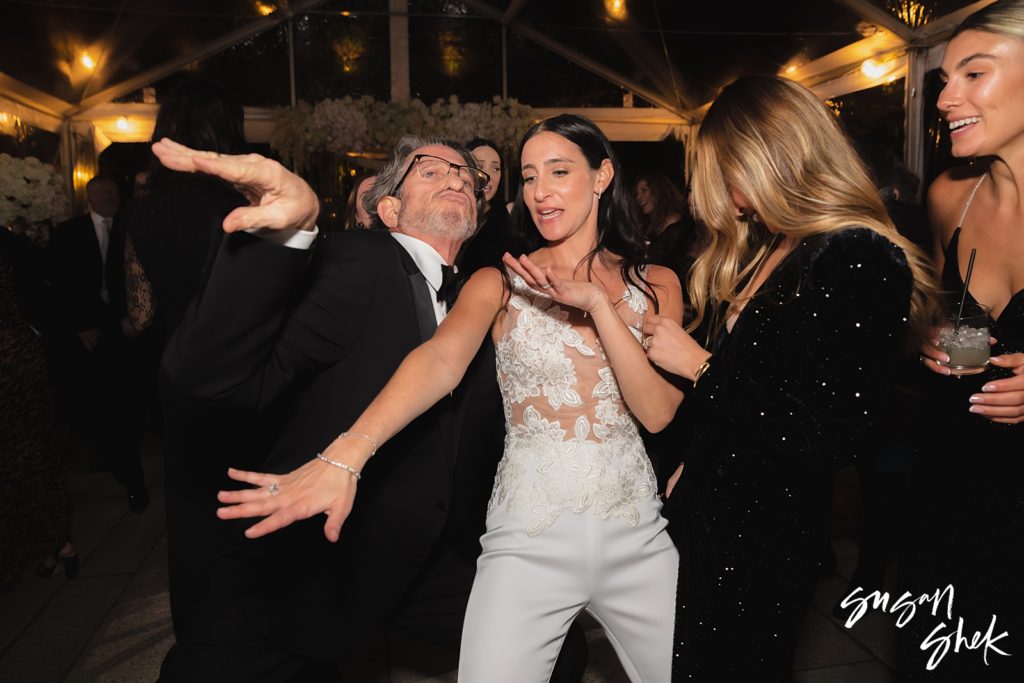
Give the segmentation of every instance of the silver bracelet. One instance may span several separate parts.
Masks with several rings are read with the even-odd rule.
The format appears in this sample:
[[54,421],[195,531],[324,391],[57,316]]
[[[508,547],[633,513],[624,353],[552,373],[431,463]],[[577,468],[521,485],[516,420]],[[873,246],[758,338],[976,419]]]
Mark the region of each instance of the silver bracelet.
[[321,453],[317,453],[316,456],[319,460],[339,468],[348,472],[354,476],[357,481],[361,479],[361,473],[353,467],[347,464],[327,458]]
[[376,453],[378,447],[377,442],[371,437],[363,433],[346,431],[339,434],[336,440],[346,437],[358,437],[367,441],[371,446],[370,458]]

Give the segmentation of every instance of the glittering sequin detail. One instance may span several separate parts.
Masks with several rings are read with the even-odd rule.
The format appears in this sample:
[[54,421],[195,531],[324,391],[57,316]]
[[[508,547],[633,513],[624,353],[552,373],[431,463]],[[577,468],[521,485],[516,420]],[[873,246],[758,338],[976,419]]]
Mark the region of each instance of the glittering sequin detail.
[[[509,511],[523,511],[533,514],[526,531],[533,537],[549,527],[565,509],[578,513],[590,510],[606,519],[617,517],[634,527],[640,518],[635,503],[656,491],[655,479],[634,420],[622,400],[614,374],[593,331],[578,312],[564,309],[542,293],[528,288],[522,279],[513,275],[513,292],[508,305],[508,317],[497,348],[496,361],[506,420],[505,453],[498,468],[490,505],[505,505]],[[628,286],[620,313],[638,340],[648,301],[636,287]],[[569,318],[578,320],[575,328]]]

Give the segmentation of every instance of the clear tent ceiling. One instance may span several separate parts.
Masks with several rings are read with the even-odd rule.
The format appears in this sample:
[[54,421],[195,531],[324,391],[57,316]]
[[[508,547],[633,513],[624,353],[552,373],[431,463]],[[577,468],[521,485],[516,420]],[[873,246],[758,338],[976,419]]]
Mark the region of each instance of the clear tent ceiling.
[[[505,93],[535,106],[620,106],[625,92],[635,89],[648,100],[680,113],[708,102],[720,87],[741,74],[778,71],[814,60],[859,40],[874,30],[848,3],[829,0],[791,0],[775,2],[696,2],[677,0],[407,0],[411,95],[428,101],[455,93],[464,101],[478,101]],[[296,96],[307,100],[366,94],[387,100],[390,90],[389,0],[105,0],[0,0],[0,74],[76,108],[118,99],[139,99],[142,85],[155,85],[158,91],[185,73],[215,78],[235,87],[245,104],[261,106],[290,103],[289,30],[279,19],[293,13]],[[911,26],[972,4],[968,0],[871,0],[863,3],[883,10]],[[505,71],[502,66],[503,20],[508,59]]]

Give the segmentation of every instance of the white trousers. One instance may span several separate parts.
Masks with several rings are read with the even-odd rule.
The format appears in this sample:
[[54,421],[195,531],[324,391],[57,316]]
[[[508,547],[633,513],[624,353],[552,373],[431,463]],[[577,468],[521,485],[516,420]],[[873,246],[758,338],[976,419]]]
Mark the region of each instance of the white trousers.
[[641,519],[635,528],[618,519],[603,519],[592,511],[562,513],[553,525],[531,538],[525,529],[532,515],[494,506],[487,515],[487,531],[481,540],[483,548],[469,600],[462,638],[458,680],[462,683],[547,683],[569,626],[583,609],[601,623],[631,682],[662,683],[670,682],[678,553],[666,530],[666,521],[660,516],[661,502],[653,497],[636,503]]

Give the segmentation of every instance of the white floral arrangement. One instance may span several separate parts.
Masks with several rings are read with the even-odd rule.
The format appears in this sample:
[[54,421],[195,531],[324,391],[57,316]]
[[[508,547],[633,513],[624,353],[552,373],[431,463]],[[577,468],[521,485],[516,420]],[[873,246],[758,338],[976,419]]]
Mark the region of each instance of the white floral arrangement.
[[501,149],[509,151],[516,150],[523,135],[541,117],[532,107],[520,103],[513,98],[503,98],[496,96],[489,102],[479,103],[461,103],[453,96],[446,102],[440,99],[431,106],[432,115],[443,122],[443,136],[464,143],[476,137],[486,138],[496,143]]
[[4,153],[0,157],[0,226],[25,235],[38,244],[44,244],[48,241],[49,229],[53,223],[68,216],[69,202],[64,183],[55,168],[32,157],[16,158]]
[[463,143],[475,137],[484,137],[492,140],[505,150],[513,150],[526,130],[540,118],[534,109],[511,98],[494,97],[489,103],[460,103],[455,96],[427,105],[418,99],[396,102],[381,102],[365,96],[322,101],[314,105],[302,103],[295,107],[279,109],[275,116],[271,145],[284,159],[301,170],[307,169],[312,155],[319,152],[328,152],[339,156],[348,152],[389,151],[402,135],[441,136]]
[[339,155],[355,149],[361,149],[366,143],[368,128],[366,113],[360,109],[349,96],[340,100],[327,99],[316,104],[313,108],[308,124],[310,134],[317,143],[316,147],[325,151]]

